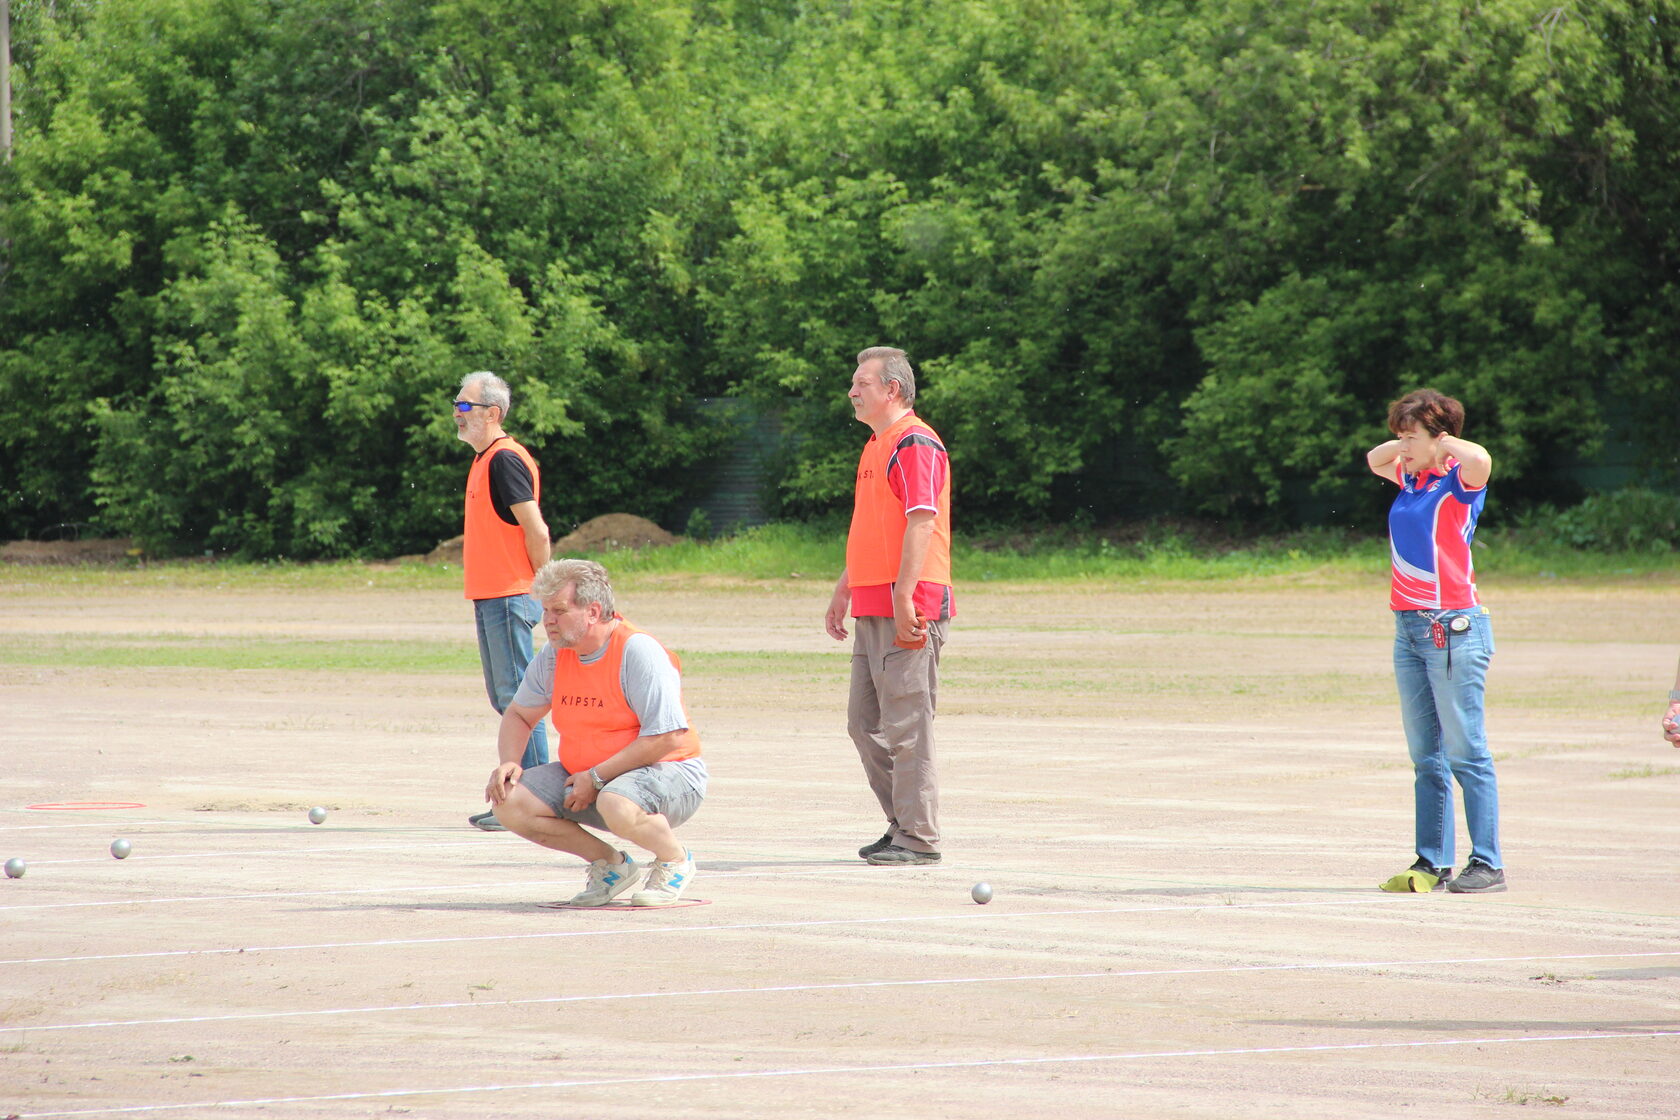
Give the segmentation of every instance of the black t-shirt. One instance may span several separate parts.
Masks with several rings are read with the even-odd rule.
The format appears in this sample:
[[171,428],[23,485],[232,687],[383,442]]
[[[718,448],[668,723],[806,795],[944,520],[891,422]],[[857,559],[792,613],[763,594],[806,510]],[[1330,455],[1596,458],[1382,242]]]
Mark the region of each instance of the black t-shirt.
[[513,505],[535,500],[534,480],[523,460],[513,450],[504,448],[493,453],[489,468],[491,502],[496,515],[507,524],[518,524],[517,518],[510,512]]

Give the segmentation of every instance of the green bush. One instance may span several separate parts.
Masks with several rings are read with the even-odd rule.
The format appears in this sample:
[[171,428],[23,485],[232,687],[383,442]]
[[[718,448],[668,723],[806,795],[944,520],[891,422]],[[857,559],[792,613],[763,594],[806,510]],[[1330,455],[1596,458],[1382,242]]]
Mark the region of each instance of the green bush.
[[1560,510],[1544,505],[1518,518],[1516,529],[1532,545],[1556,544],[1579,550],[1605,553],[1629,551],[1669,552],[1680,539],[1680,495],[1667,494],[1641,488],[1630,488],[1610,493],[1593,495],[1572,508]]
[[844,401],[853,353],[872,343],[904,345],[919,367],[922,413],[951,444],[957,510],[1015,525],[1203,512],[1250,525],[1378,524],[1386,493],[1362,469],[1389,399],[1427,383],[1465,400],[1471,437],[1494,453],[1502,499],[1552,493],[1560,465],[1598,451],[1605,398],[1646,402],[1626,431],[1648,483],[1680,477],[1670,438],[1680,394],[1675,105],[1680,105],[1680,0],[1372,4],[1365,0],[968,0],[947,4],[773,0],[85,0],[12,4],[16,138],[0,174],[0,539],[75,520],[186,548],[311,558],[415,552],[456,531],[465,458],[448,425],[447,395],[465,370],[495,368],[516,389],[510,428],[543,463],[545,513],[558,525],[616,509],[660,519],[701,489],[724,437],[697,400],[743,396],[781,418],[765,504],[774,517],[809,517],[845,507],[863,433]]

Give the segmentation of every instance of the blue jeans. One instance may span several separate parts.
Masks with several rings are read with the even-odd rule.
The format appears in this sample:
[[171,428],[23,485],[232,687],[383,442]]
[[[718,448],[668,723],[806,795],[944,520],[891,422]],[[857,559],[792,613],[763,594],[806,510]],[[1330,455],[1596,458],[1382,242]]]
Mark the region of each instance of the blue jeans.
[[[1495,770],[1484,732],[1484,698],[1486,670],[1495,651],[1490,617],[1484,607],[1434,612],[1396,611],[1394,661],[1403,725],[1414,769],[1416,854],[1436,867],[1452,868],[1455,856],[1454,777],[1462,790],[1472,857],[1494,868],[1503,868],[1498,833],[1498,798]],[[1437,617],[1448,635],[1448,649],[1437,649],[1431,637],[1431,613]],[[1469,630],[1453,634],[1451,620],[1461,616],[1469,621]]]
[[[533,656],[532,631],[541,616],[541,608],[528,594],[496,598],[473,600],[479,649],[486,690],[492,705],[499,714],[504,712],[515,696],[526,668]],[[539,721],[528,740],[521,764],[522,768],[529,769],[550,762],[545,724]]]

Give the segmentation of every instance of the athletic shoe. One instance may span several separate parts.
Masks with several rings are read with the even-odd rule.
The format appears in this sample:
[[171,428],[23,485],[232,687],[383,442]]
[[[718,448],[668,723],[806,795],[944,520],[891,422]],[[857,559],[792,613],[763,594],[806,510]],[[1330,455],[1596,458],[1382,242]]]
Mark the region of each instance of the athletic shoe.
[[643,889],[636,892],[631,898],[631,905],[641,907],[668,906],[677,903],[694,874],[694,863],[691,851],[686,849],[682,860],[655,862],[648,873]]
[[1451,893],[1492,893],[1503,892],[1508,889],[1503,869],[1494,868],[1479,860],[1473,858],[1461,873],[1446,887]]
[[586,889],[569,899],[567,905],[586,907],[605,905],[632,887],[637,879],[640,870],[634,860],[625,853],[618,852],[623,862],[615,864],[600,859],[590,863]]
[[504,832],[509,830],[497,819],[492,810],[469,816],[468,823],[486,832]]
[[941,853],[916,851],[893,844],[888,845],[864,857],[868,863],[875,865],[904,865],[935,864],[941,861]]
[[858,849],[858,857],[866,859],[873,854],[882,850],[892,845],[892,834],[889,830],[878,840]]
[[1448,884],[1452,877],[1451,869],[1436,868],[1420,857],[1408,870],[1379,884],[1379,889],[1393,893],[1426,893],[1448,889]]

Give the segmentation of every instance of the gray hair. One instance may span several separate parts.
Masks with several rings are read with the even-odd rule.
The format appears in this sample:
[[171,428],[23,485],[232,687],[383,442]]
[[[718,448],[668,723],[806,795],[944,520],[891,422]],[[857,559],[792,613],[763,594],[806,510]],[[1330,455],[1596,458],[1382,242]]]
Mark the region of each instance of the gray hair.
[[593,561],[571,558],[552,559],[542,566],[533,577],[530,594],[541,603],[556,596],[567,586],[571,586],[573,602],[580,606],[599,604],[603,617],[611,617],[615,610],[614,595],[607,572],[603,566]]
[[460,388],[462,391],[475,384],[481,386],[482,403],[500,408],[502,420],[506,420],[511,408],[511,393],[507,382],[491,371],[476,371],[468,374],[463,378]]
[[865,349],[857,355],[858,366],[873,360],[880,360],[883,364],[880,376],[884,388],[888,382],[896,382],[900,389],[900,398],[906,406],[913,405],[916,395],[915,374],[905,351],[892,347],[878,346]]

